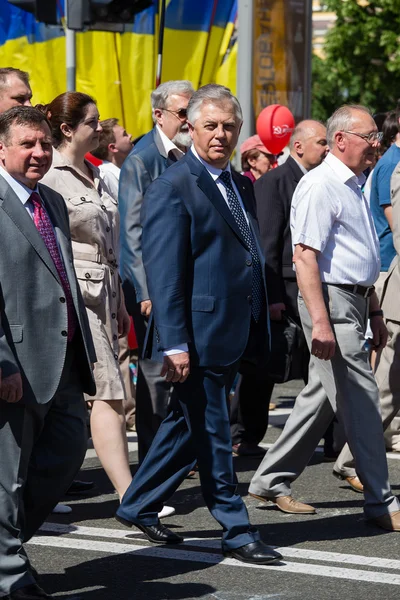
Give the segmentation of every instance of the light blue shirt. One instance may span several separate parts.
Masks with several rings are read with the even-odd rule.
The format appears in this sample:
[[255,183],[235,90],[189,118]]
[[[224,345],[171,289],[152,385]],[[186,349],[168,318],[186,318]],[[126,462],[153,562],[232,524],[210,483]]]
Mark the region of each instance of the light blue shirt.
[[0,174],[7,182],[13,190],[21,202],[25,207],[27,211],[33,220],[34,208],[33,203],[28,201],[30,197],[33,192],[40,194],[37,185],[34,190],[29,188],[17,180],[13,177],[0,165]]

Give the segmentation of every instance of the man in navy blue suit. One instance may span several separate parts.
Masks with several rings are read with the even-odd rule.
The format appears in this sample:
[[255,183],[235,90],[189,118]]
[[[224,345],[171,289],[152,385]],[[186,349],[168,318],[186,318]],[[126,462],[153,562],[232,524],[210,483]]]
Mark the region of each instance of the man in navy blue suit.
[[268,564],[282,557],[261,541],[257,530],[250,525],[246,508],[236,489],[237,480],[233,468],[228,403],[228,394],[242,356],[255,362],[266,360],[269,344],[264,258],[260,245],[251,181],[230,171],[229,159],[237,143],[242,121],[241,105],[226,87],[210,84],[196,91],[188,104],[188,122],[193,144],[191,150],[179,161],[164,172],[149,188],[145,196],[142,211],[142,248],[149,292],[153,310],[149,326],[148,347],[153,358],[163,361],[161,373],[176,388],[169,414],[160,426],[152,445],[124,497],[115,517],[124,524],[137,527],[154,543],[179,543],[183,539],[161,524],[157,515],[164,502],[174,493],[197,459],[203,495],[209,510],[223,528],[222,546],[224,554],[249,563]]

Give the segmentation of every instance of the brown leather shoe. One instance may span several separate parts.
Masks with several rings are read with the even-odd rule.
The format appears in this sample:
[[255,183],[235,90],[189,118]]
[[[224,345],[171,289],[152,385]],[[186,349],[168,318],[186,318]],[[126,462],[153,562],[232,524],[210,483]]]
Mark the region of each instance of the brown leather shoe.
[[359,493],[363,493],[364,489],[363,485],[360,480],[357,476],[353,477],[346,477],[345,480],[355,492]]
[[256,499],[266,503],[270,502],[276,505],[282,512],[292,514],[315,514],[316,510],[313,506],[300,502],[296,500],[291,496],[271,497],[270,498],[261,496],[251,493],[249,495]]
[[334,470],[333,475],[339,479],[340,479],[347,482],[353,490],[357,493],[363,493],[364,489],[363,485],[358,477],[356,476],[347,477]]
[[396,532],[400,532],[400,511],[396,511],[390,513],[379,516],[368,520],[369,523],[374,524],[386,530]]

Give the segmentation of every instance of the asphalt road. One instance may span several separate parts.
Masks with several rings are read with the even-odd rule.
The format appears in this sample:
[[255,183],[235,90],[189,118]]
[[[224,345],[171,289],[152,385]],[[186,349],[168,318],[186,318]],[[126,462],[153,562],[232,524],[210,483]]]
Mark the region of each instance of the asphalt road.
[[[68,516],[52,515],[39,533],[27,546],[29,557],[40,574],[40,585],[55,597],[71,600],[265,600],[271,598],[281,599],[324,600],[348,599],[355,600],[398,600],[400,589],[400,561],[399,550],[400,534],[384,532],[363,522],[362,497],[332,476],[332,464],[322,462],[322,452],[317,450],[312,461],[292,490],[296,498],[313,504],[317,509],[317,516],[284,515],[273,506],[262,506],[255,500],[247,496],[247,487],[258,461],[253,459],[235,458],[240,491],[246,503],[252,523],[258,525],[264,541],[280,549],[285,559],[280,564],[258,567],[223,558],[220,549],[220,530],[203,503],[198,476],[185,482],[170,501],[177,513],[164,521],[170,528],[184,535],[185,543],[175,547],[156,546],[145,541],[139,531],[126,529],[113,519],[117,505],[117,497],[99,465],[93,451],[89,449],[80,478],[96,481],[96,491],[90,496],[67,501],[74,511]],[[268,444],[276,439],[300,385],[296,383],[276,388],[278,410],[271,413],[271,424],[263,443]],[[400,486],[400,455],[389,454],[389,465],[392,487],[396,493]],[[137,462],[135,436],[130,434],[131,465],[134,472]]]

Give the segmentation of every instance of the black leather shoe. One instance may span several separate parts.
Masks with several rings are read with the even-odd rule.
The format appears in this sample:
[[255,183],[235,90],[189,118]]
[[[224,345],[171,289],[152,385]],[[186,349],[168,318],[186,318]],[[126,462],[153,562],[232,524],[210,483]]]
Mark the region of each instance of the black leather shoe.
[[165,544],[178,544],[183,542],[183,538],[170,530],[165,526],[158,521],[158,523],[154,525],[147,526],[140,524],[134,523],[115,515],[116,520],[122,524],[128,527],[136,527],[145,534],[148,540],[154,543]]
[[6,595],[5,600],[52,600],[54,597],[47,594],[36,584],[33,584],[20,588],[12,592],[7,596]]
[[66,495],[74,495],[86,493],[94,488],[95,486],[94,482],[89,482],[77,480],[74,480],[70,486],[66,493]]
[[263,542],[260,539],[259,541],[253,542],[238,548],[227,550],[223,552],[224,556],[234,558],[243,562],[257,564],[269,564],[278,561],[282,559],[282,555],[274,550]]

